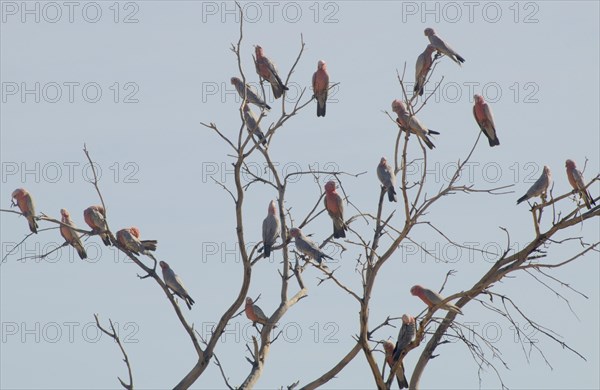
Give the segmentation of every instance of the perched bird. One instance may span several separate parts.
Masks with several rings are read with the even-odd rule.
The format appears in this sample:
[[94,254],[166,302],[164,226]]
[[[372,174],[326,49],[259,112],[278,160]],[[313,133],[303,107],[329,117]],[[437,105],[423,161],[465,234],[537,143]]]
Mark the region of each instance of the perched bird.
[[438,52],[447,56],[455,62],[460,65],[465,62],[465,59],[457,53],[445,42],[439,37],[435,33],[434,29],[430,28],[426,28],[424,31],[425,36],[427,36],[430,42]]
[[[431,308],[442,302],[445,298],[430,289],[424,288],[418,285],[414,285],[410,290],[411,294],[418,297]],[[458,314],[462,314],[462,311],[455,305],[448,302],[443,305],[440,308],[444,310],[450,311]]]
[[319,60],[317,70],[313,75],[312,80],[312,84],[314,96],[317,101],[317,117],[324,117],[326,113],[326,103],[328,95],[329,83],[329,75],[327,69],[326,62],[322,60]]
[[348,228],[344,220],[344,205],[343,200],[340,195],[336,191],[336,185],[334,181],[328,181],[324,187],[325,190],[324,205],[333,222],[333,234],[334,238],[345,238],[346,236],[345,232]]
[[268,318],[259,306],[253,304],[253,300],[247,296],[245,306],[245,311],[247,318],[253,322],[254,324],[258,323],[264,325],[268,323]]
[[261,108],[265,108],[270,111],[271,107],[252,90],[248,85],[243,83],[240,79],[236,77],[231,77],[231,84],[234,85],[240,97],[244,100],[244,93],[246,93],[246,99],[247,103],[255,104],[257,106]]
[[249,133],[256,136],[258,138],[257,142],[259,142],[266,146],[267,140],[264,135],[262,131],[258,122],[258,118],[255,115],[251,110],[248,104],[245,104],[243,108],[244,116],[246,127]]
[[157,247],[157,240],[139,240],[140,236],[140,230],[136,227],[132,227],[119,230],[116,234],[117,241],[125,248],[131,252],[137,255],[142,254],[147,254],[151,251],[156,251]]
[[259,76],[268,81],[271,85],[274,97],[276,100],[282,96],[284,90],[288,90],[279,76],[277,70],[275,66],[268,58],[264,56],[264,52],[262,47],[257,45],[255,48],[255,53],[256,57],[255,62],[256,70]]
[[160,261],[159,265],[160,265],[162,269],[163,279],[167,287],[171,289],[175,295],[179,296],[180,298],[184,300],[189,310],[195,302],[190,296],[184,286],[182,281],[180,277],[174,273],[174,272],[166,262]]
[[292,228],[290,231],[290,235],[295,239],[295,246],[298,251],[303,254],[315,260],[321,265],[323,258],[333,259],[327,255],[320,249],[318,245],[308,238],[302,233],[300,229],[296,228]]
[[35,206],[32,197],[26,189],[22,188],[18,188],[12,192],[12,206],[18,206],[21,212],[28,222],[29,227],[31,232],[37,234],[38,225],[36,221],[35,212]]
[[382,185],[386,190],[388,194],[388,198],[390,202],[397,202],[396,191],[395,192],[396,182],[396,176],[393,169],[387,162],[386,158],[382,157],[379,164],[377,168],[377,174],[378,178]]
[[264,253],[263,257],[268,258],[271,252],[271,248],[274,244],[276,240],[280,235],[281,226],[279,218],[277,214],[276,203],[273,199],[269,204],[268,209],[268,213],[267,217],[263,220],[262,229],[262,234]]
[[111,245],[110,237],[107,231],[108,228],[105,217],[105,211],[103,207],[99,205],[91,206],[84,210],[84,219],[87,224],[92,230],[93,234],[99,234],[102,240],[107,247]]
[[440,133],[429,129],[424,125],[420,121],[416,116],[410,114],[401,100],[397,99],[392,102],[392,109],[397,115],[397,122],[403,130],[407,130],[422,139],[429,149],[433,149],[435,146],[429,138],[428,135],[436,135]]
[[489,141],[489,145],[492,147],[500,144],[499,140],[497,136],[493,116],[491,110],[486,102],[482,96],[475,94],[474,99],[473,113],[476,121],[480,128],[483,134],[487,137]]
[[587,208],[591,209],[592,204],[595,205],[595,201],[585,187],[585,184],[582,172],[577,169],[574,161],[569,159],[565,163],[567,174],[568,180],[573,188],[580,196],[583,200]]
[[416,94],[417,92],[419,96],[422,96],[424,92],[424,85],[433,62],[432,54],[435,50],[435,47],[429,43],[423,53],[418,56],[415,69],[415,84],[413,90]]
[[[396,361],[394,358],[394,354],[395,346],[391,341],[387,340],[383,342],[383,347],[385,352],[386,362],[391,369]],[[401,363],[396,371],[396,377],[398,385],[400,389],[408,388],[409,386],[408,382],[405,376],[403,363]]]
[[546,194],[548,190],[552,184],[552,176],[550,170],[548,166],[544,166],[543,171],[541,175],[535,183],[527,190],[526,194],[517,200],[517,204],[518,204],[533,197],[541,196],[543,202],[544,200],[545,202]]
[[59,229],[62,237],[74,248],[75,248],[79,256],[82,260],[87,258],[87,254],[84,248],[78,233],[72,229],[77,228],[70,217],[70,213],[64,208],[60,210],[61,216],[61,222],[67,226],[61,225]]
[[414,317],[404,314],[402,317],[402,325],[399,332],[398,339],[396,346],[394,350],[394,358],[396,361],[399,357],[402,350],[409,344],[413,341],[416,335],[416,322]]

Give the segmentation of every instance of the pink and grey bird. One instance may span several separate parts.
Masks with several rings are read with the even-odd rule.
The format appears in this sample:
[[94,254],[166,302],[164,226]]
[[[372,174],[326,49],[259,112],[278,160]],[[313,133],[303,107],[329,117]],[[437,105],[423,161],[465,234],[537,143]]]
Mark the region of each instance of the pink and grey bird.
[[432,55],[435,50],[435,47],[429,43],[423,53],[418,56],[415,69],[415,84],[413,90],[416,94],[417,92],[419,96],[422,96],[424,92],[424,85],[427,79],[427,76],[431,68],[433,62]]
[[240,97],[244,100],[244,93],[246,93],[246,102],[253,104],[261,108],[265,108],[270,111],[271,107],[251,89],[248,85],[243,83],[242,80],[236,77],[232,77],[230,81],[232,85],[234,85]]
[[147,254],[151,251],[156,251],[157,247],[157,240],[140,240],[140,230],[136,227],[131,227],[119,230],[116,234],[117,241],[126,249],[133,253],[137,255],[142,254]]
[[183,300],[184,300],[189,310],[195,302],[191,297],[184,286],[181,278],[177,275],[175,273],[166,262],[160,261],[159,265],[162,269],[163,279],[167,287],[171,289],[175,295],[179,296]]
[[321,250],[317,244],[305,236],[300,229],[296,228],[291,228],[290,233],[291,237],[295,239],[295,246],[298,251],[306,256],[315,260],[321,265],[323,258],[333,259],[327,255]]
[[348,228],[344,220],[344,204],[343,200],[336,190],[336,185],[334,181],[329,181],[324,185],[325,192],[324,201],[324,205],[333,222],[333,234],[334,238],[345,238],[346,236],[345,232]]
[[256,70],[259,76],[264,79],[268,81],[271,85],[274,97],[276,100],[282,96],[284,90],[288,90],[288,87],[286,87],[278,74],[276,67],[270,60],[270,59],[264,56],[264,51],[262,47],[257,45],[255,48],[255,53],[256,57],[255,62]]
[[319,59],[317,70],[313,75],[312,80],[312,84],[314,96],[317,102],[317,117],[324,117],[326,113],[326,104],[328,96],[329,84],[329,75],[327,71],[327,66],[325,61]]
[[268,317],[264,313],[260,307],[254,304],[253,305],[253,300],[247,296],[245,306],[245,311],[247,318],[253,322],[254,324],[258,323],[264,325],[268,323]]
[[84,219],[87,224],[92,230],[93,234],[99,234],[102,240],[106,246],[110,246],[111,242],[110,237],[107,231],[108,229],[105,216],[107,216],[103,207],[99,205],[91,206],[84,210]]
[[431,135],[437,135],[440,133],[427,128],[416,116],[410,114],[407,110],[403,101],[397,99],[392,102],[392,109],[397,115],[397,122],[400,126],[402,130],[408,131],[416,135],[426,144],[429,149],[433,149],[435,146],[428,136]]
[[264,255],[262,256],[267,259],[270,255],[272,246],[273,246],[276,240],[280,235],[281,226],[279,217],[277,213],[276,203],[273,199],[269,204],[268,209],[268,213],[267,217],[263,220],[262,229],[262,234]]
[[[435,306],[442,302],[445,298],[439,294],[429,289],[421,287],[420,285],[414,285],[410,290],[411,294],[418,297],[430,308]],[[448,302],[439,307],[441,309],[460,314],[463,312],[455,305],[449,302]]]
[[[395,346],[391,341],[387,340],[383,342],[383,346],[385,353],[386,362],[391,369],[394,365],[396,361],[394,357]],[[408,388],[409,384],[405,376],[403,363],[401,362],[396,372],[396,377],[397,383],[400,389]]]
[[587,208],[591,210],[592,204],[595,205],[595,201],[586,188],[585,183],[582,172],[576,168],[576,163],[572,160],[568,159],[565,163],[568,180],[571,185],[576,193],[582,198]]
[[38,225],[36,221],[35,212],[35,207],[34,202],[32,197],[26,189],[22,188],[18,188],[12,192],[12,206],[18,206],[23,216],[27,219],[30,230],[33,233],[37,233]]
[[244,116],[246,127],[249,133],[257,137],[257,142],[261,143],[266,146],[267,142],[258,122],[258,119],[254,113],[253,113],[248,104],[245,104],[243,108]]
[[389,201],[392,202],[397,202],[396,191],[395,189],[396,185],[396,176],[393,169],[387,162],[386,158],[382,157],[379,164],[377,168],[377,175],[380,182],[387,192]]
[[425,36],[427,36],[430,42],[438,52],[447,56],[455,62],[460,65],[465,62],[465,59],[461,56],[455,51],[443,40],[435,33],[434,29],[430,28],[426,28],[424,31]]
[[517,205],[533,197],[541,197],[543,202],[545,200],[548,189],[552,186],[552,177],[550,169],[548,166],[544,166],[543,171],[541,175],[538,179],[528,190],[522,197],[517,200]]
[[79,256],[82,260],[87,258],[87,254],[84,248],[81,240],[77,232],[74,230],[76,227],[74,223],[70,217],[70,213],[64,208],[60,210],[61,216],[61,221],[64,225],[60,225],[60,231],[61,235],[65,240],[70,245],[75,248]]
[[492,112],[489,106],[481,95],[474,94],[474,100],[473,113],[476,121],[480,128],[483,134],[488,138],[489,144],[492,147],[500,144],[496,131]]

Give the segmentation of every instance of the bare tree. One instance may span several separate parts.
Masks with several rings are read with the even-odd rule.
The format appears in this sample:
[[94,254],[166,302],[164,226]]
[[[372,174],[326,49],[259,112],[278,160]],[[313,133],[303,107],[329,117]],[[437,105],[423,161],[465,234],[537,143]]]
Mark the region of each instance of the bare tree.
[[[458,161],[457,167],[448,183],[431,195],[426,192],[428,151],[421,139],[402,127],[389,113],[385,112],[397,132],[393,153],[394,172],[399,178],[400,208],[389,212],[384,211],[386,188],[380,187],[378,201],[372,211],[354,204],[345,192],[343,183],[345,179],[359,180],[365,172],[354,172],[309,170],[282,175],[276,168],[270,155],[271,142],[290,119],[299,114],[315,99],[304,89],[294,104],[287,106],[285,98],[281,100],[281,114],[269,124],[264,136],[265,144],[250,131],[244,111],[248,96],[244,93],[239,109],[240,125],[235,138],[228,137],[214,122],[201,124],[222,140],[230,152],[234,173],[234,184],[231,188],[222,183],[215,181],[229,196],[235,211],[236,240],[240,249],[243,278],[236,297],[225,309],[209,337],[203,338],[186,319],[176,299],[156,271],[157,259],[149,254],[149,261],[125,248],[110,231],[98,232],[76,229],[82,235],[109,233],[113,245],[128,256],[142,271],[140,279],[152,278],[164,292],[197,354],[197,360],[191,370],[174,385],[176,389],[187,389],[206,371],[212,359],[218,368],[227,387],[249,389],[255,386],[268,362],[271,345],[279,339],[281,331],[273,336],[277,323],[308,294],[302,275],[309,266],[320,271],[319,283],[333,283],[341,293],[351,296],[359,312],[354,346],[321,375],[311,381],[301,378],[290,378],[288,388],[314,389],[328,383],[362,352],[378,389],[389,389],[406,355],[419,352],[419,359],[410,376],[410,389],[418,389],[421,377],[439,345],[445,343],[444,337],[462,341],[479,367],[492,367],[503,386],[501,375],[485,353],[485,349],[499,357],[497,348],[474,330],[457,320],[456,313],[449,311],[441,318],[438,311],[447,302],[456,300],[456,306],[462,308],[472,302],[477,302],[492,313],[513,324],[522,319],[542,334],[582,358],[580,354],[558,338],[552,330],[538,323],[516,303],[514,297],[496,292],[493,285],[509,276],[527,274],[569,303],[551,284],[556,283],[577,291],[548,272],[598,251],[599,241],[588,243],[575,237],[557,240],[553,237],[600,215],[600,207],[596,206],[586,211],[582,205],[571,203],[572,191],[531,205],[533,236],[520,251],[510,254],[512,235],[504,228],[499,233],[506,241],[506,249],[474,285],[447,297],[442,302],[417,315],[418,324],[415,339],[398,351],[394,363],[386,374],[385,364],[378,363],[380,339],[377,332],[398,322],[400,313],[392,313],[382,322],[376,325],[370,317],[372,294],[380,273],[402,244],[413,241],[411,235],[417,226],[426,228],[450,244],[461,247],[455,240],[424,218],[434,205],[446,203],[459,194],[482,193],[488,196],[499,196],[509,193],[508,186],[481,188],[459,183],[465,168],[479,144],[480,134],[464,158]],[[244,376],[231,378],[216,355],[217,343],[231,320],[239,314],[252,282],[253,266],[264,258],[259,243],[248,250],[244,217],[245,195],[258,183],[269,186],[277,195],[277,213],[281,222],[280,243],[272,248],[281,255],[279,304],[253,338],[251,345],[246,345],[250,367]],[[329,243],[357,249],[356,263],[362,289],[355,291],[336,275],[336,271],[305,256],[293,249],[290,229],[308,227],[324,210],[321,206],[324,194],[319,183],[323,175],[333,175],[338,181],[345,199],[354,213],[346,218],[350,237],[342,243],[329,236],[318,245],[322,248]],[[308,214],[296,216],[286,202],[290,181],[298,176],[314,177],[316,185],[315,202]],[[418,96],[406,93],[403,71],[398,76],[399,88],[404,104],[412,117],[424,109],[435,91],[420,100]],[[547,261],[547,253],[554,248],[575,239],[581,244],[581,249],[571,257],[558,262]],[[111,331],[104,329],[95,314],[97,326],[116,341],[120,348],[129,373],[129,384],[119,379],[125,389],[133,389],[133,377],[130,362],[111,321]],[[242,14],[238,42],[231,46],[243,84],[249,79],[241,64],[244,19]],[[253,173],[248,166],[250,156],[263,159],[272,179],[268,180]],[[408,168],[420,161],[424,166],[421,177],[411,184],[407,177]],[[284,85],[290,81],[305,49],[304,41],[301,36],[298,56],[284,80]],[[519,340],[524,348],[535,348],[544,356],[540,346],[519,331]],[[59,220],[46,215],[38,215],[35,219],[56,225],[53,229],[65,225]],[[111,209],[105,204],[95,171],[93,184],[107,213]],[[419,145],[420,153],[417,157],[409,157],[409,143]],[[426,84],[433,76],[440,57],[436,56]],[[266,116],[263,110],[257,124],[264,124]],[[84,146],[84,152],[93,169],[92,158]],[[600,179],[597,175],[586,184],[586,188]],[[418,350],[427,335],[431,336],[423,349]],[[441,292],[452,273],[448,273],[439,291]],[[243,183],[242,174],[253,178],[247,183]],[[0,210],[8,213],[23,214],[13,210]],[[547,217],[542,227],[542,214]],[[31,233],[21,243],[31,238]]]

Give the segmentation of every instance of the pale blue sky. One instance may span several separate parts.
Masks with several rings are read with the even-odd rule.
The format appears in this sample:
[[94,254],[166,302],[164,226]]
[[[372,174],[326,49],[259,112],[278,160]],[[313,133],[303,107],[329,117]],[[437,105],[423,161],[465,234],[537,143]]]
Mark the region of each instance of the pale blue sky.
[[[84,142],[102,171],[101,185],[113,230],[136,224],[145,238],[159,239],[158,258],[169,262],[185,282],[197,305],[186,316],[201,331],[217,320],[236,295],[243,271],[235,247],[234,220],[230,198],[210,177],[233,187],[228,146],[199,122],[215,122],[226,135],[235,135],[239,127],[238,101],[228,80],[239,72],[229,45],[239,38],[233,3],[181,1],[113,2],[74,4],[71,23],[68,6],[29,2],[33,14],[24,13],[21,2],[2,2],[1,45],[2,114],[1,118],[2,186],[0,206],[8,209],[12,189],[25,186],[34,195],[38,210],[56,217],[63,206],[71,211],[75,223],[84,227],[82,209],[99,202],[93,186],[84,179],[90,174],[82,150]],[[307,48],[291,79],[292,92],[308,86],[319,59],[327,61],[331,80],[341,84],[323,119],[316,117],[314,103],[280,130],[271,145],[271,155],[285,173],[312,167],[368,173],[342,182],[352,201],[364,210],[374,211],[379,188],[374,169],[382,155],[392,157],[396,128],[383,113],[402,94],[395,73],[406,65],[408,82],[413,80],[414,62],[427,43],[423,28],[433,27],[467,60],[462,68],[445,58],[437,67],[434,80],[444,79],[440,90],[418,117],[440,133],[429,156],[428,194],[445,184],[453,163],[465,157],[479,131],[472,116],[472,94],[483,92],[494,112],[501,146],[491,149],[483,137],[473,156],[472,175],[463,181],[484,188],[514,183],[514,193],[502,196],[456,194],[432,208],[427,218],[458,242],[492,250],[505,245],[504,226],[518,248],[534,237],[527,205],[514,205],[547,164],[554,174],[556,194],[569,190],[563,162],[570,157],[582,165],[588,157],[587,178],[599,173],[599,2],[476,2],[471,19],[464,3],[427,3],[428,14],[421,2],[338,2],[244,3],[252,22],[245,25],[243,62],[248,80],[258,81],[251,61],[254,44],[260,44],[285,75],[296,58],[302,32]],[[86,242],[93,261],[83,262],[65,250],[50,261],[17,261],[25,252],[9,257],[1,267],[1,388],[118,388],[116,376],[127,377],[118,347],[105,336],[98,341],[92,314],[117,322],[131,360],[136,388],[170,388],[192,368],[197,357],[163,292],[151,281],[136,279],[137,268],[92,238]],[[550,370],[535,351],[528,363],[508,323],[474,303],[466,307],[464,320],[483,330],[501,351],[511,370],[499,369],[506,385],[513,388],[598,388],[600,267],[596,252],[554,273],[589,297],[585,299],[556,285],[570,300],[579,321],[562,301],[525,274],[496,285],[497,291],[513,295],[532,318],[554,330],[589,360],[585,362],[539,334],[535,335],[555,370]],[[319,273],[311,268],[304,275],[310,295],[286,314],[280,327],[287,332],[273,345],[259,388],[275,388],[301,379],[301,386],[326,371],[351,348],[358,326],[358,304],[330,283],[317,286]],[[416,229],[410,237],[450,261],[442,264],[413,246],[401,248],[385,267],[372,296],[371,325],[377,325],[387,316],[421,312],[423,304],[408,293],[413,283],[438,288],[449,269],[459,270],[445,290],[452,293],[471,285],[492,263],[479,255],[459,254],[426,228]],[[464,345],[455,343],[441,346],[422,379],[423,388],[478,388],[477,368]],[[253,331],[245,317],[237,317],[216,351],[234,385],[242,382],[249,370],[245,345]],[[274,261],[255,265],[250,296],[262,295],[260,306],[270,314],[279,301],[278,252]],[[276,196],[268,187],[256,184],[246,196],[245,220],[247,241],[256,243],[269,200]],[[361,354],[325,389],[374,388],[369,368]],[[287,201],[298,221],[319,197],[315,183],[307,177],[290,186]],[[24,219],[1,213],[2,251],[28,233]],[[340,266],[339,277],[353,289],[361,286],[355,268],[356,250],[334,255]],[[29,240],[26,247],[35,254],[62,242],[57,231],[47,231]],[[599,225],[597,219],[574,228],[569,236],[583,236],[588,243],[599,239]],[[225,385],[213,364],[193,388],[219,388]],[[319,240],[331,233],[331,222],[324,214],[305,230]],[[551,246],[547,261],[555,263],[572,256],[578,245]],[[482,373],[484,389],[500,386],[493,371]],[[408,355],[405,365],[410,373],[422,348]],[[262,123],[269,123],[281,113],[280,100]],[[381,340],[397,334],[397,328],[378,331]],[[359,221],[356,228],[370,235],[371,228]],[[39,82],[39,93],[21,95],[23,87],[34,91]],[[256,155],[254,168],[263,164]]]

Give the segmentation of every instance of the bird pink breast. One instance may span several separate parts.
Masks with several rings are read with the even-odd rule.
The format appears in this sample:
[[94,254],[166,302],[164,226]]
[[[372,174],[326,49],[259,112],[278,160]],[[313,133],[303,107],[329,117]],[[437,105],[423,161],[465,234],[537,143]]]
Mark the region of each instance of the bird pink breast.
[[324,70],[320,69],[316,72],[315,84],[314,89],[317,91],[324,91],[327,87],[327,74]]
[[485,103],[481,104],[479,102],[475,104],[475,113],[478,119],[478,120],[482,121],[488,119],[486,115],[485,110],[486,105]]
[[[71,241],[73,237],[72,236],[71,231],[68,227],[61,225],[60,228],[60,232],[64,239],[68,241]],[[62,223],[68,224],[68,218],[63,217],[61,220]]]
[[253,304],[251,303],[246,303],[245,310],[245,312],[248,318],[249,319],[254,322],[258,322],[258,318],[255,313],[253,309]]
[[339,202],[338,195],[334,192],[326,194],[327,204],[327,208],[330,212],[335,213],[339,213],[338,200]]

